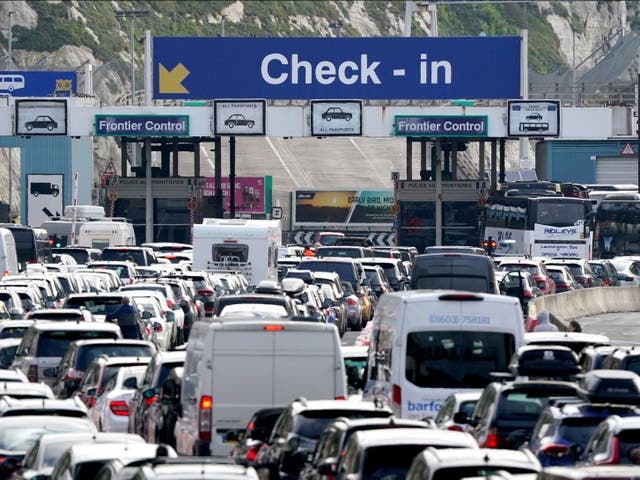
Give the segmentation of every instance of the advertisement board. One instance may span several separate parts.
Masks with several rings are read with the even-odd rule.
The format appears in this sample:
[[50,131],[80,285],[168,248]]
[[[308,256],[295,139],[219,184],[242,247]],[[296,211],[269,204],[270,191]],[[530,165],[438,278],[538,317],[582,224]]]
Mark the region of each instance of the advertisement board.
[[[265,214],[265,193],[266,177],[235,177],[235,210],[237,214],[248,213]],[[226,212],[230,211],[230,197],[231,185],[228,178],[223,178],[221,183],[223,198],[223,206]],[[208,197],[215,196],[215,177],[205,177],[205,184],[203,190],[203,196]]]
[[337,227],[373,225],[380,227],[388,227],[393,225],[393,191],[389,189],[382,190],[294,190],[293,195],[293,222],[296,227],[327,225]]
[[[516,36],[476,37],[377,37],[360,38],[332,37],[262,38],[240,37],[153,37],[153,99],[187,99],[191,100],[256,98],[273,99],[499,99],[520,98],[521,38]],[[216,61],[208,61],[213,51]]]
[[23,99],[15,101],[15,131],[16,135],[67,135],[67,104],[66,100],[50,100]]
[[55,96],[59,97],[64,96],[68,97],[76,93],[77,75],[76,71],[0,71],[0,95],[18,97],[40,97]]

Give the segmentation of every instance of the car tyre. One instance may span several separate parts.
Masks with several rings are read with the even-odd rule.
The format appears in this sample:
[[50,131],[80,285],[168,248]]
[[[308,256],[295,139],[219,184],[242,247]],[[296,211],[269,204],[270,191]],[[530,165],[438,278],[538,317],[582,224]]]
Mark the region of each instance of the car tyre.
[[250,121],[252,122],[248,122],[247,125],[249,128],[253,128],[255,124],[253,123],[255,122]]
[[52,131],[54,129],[54,125],[50,124],[47,125],[47,130]]
[[351,115],[346,115],[345,118],[346,121],[350,121],[352,117]]
[[39,195],[39,193],[37,190],[33,192],[33,196],[36,197],[40,196]]
[[332,117],[330,116],[328,116],[324,119],[327,121],[331,121],[332,119]]
[[26,124],[25,127],[28,131],[31,131],[33,127],[31,124]]
[[227,126],[230,128],[234,128],[235,124],[235,122],[228,122]]

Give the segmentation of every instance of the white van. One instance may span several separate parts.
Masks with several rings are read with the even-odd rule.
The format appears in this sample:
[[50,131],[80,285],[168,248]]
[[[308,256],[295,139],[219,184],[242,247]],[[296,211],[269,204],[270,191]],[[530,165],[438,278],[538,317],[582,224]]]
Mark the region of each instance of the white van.
[[0,275],[3,276],[17,274],[19,273],[17,253],[14,237],[10,230],[5,228],[0,228]]
[[524,342],[524,328],[521,308],[517,298],[498,295],[447,290],[419,291],[386,293],[379,300],[373,321],[364,394],[366,400],[380,399],[391,407],[396,415],[403,418],[418,419],[436,416],[447,396],[452,393],[483,389],[490,381],[491,372],[507,372],[512,355]]
[[135,232],[131,223],[123,221],[116,221],[105,219],[106,220],[90,221],[81,225],[78,237],[78,245],[88,247],[102,249],[109,247],[120,246],[134,246],[136,243]]
[[275,406],[286,406],[301,395],[309,400],[324,399],[343,399],[347,396],[345,370],[342,358],[340,341],[337,329],[331,324],[282,320],[257,320],[237,317],[213,322],[195,322],[191,331],[187,349],[181,393],[182,416],[178,418],[175,428],[177,451],[183,455],[228,456],[239,433],[243,431],[251,417],[257,410]]

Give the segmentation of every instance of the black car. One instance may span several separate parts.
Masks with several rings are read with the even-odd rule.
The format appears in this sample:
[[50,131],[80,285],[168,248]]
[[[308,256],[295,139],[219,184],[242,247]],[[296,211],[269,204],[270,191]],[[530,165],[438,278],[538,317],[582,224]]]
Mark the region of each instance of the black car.
[[511,382],[493,382],[485,387],[470,419],[462,412],[453,418],[456,423],[469,423],[469,431],[476,439],[480,447],[504,449],[517,449],[530,438],[532,431],[543,408],[547,406],[551,398],[577,398],[579,388],[574,382],[539,380],[535,381]]
[[297,399],[284,410],[278,419],[268,443],[261,448],[256,459],[257,466],[264,474],[268,474],[270,479],[296,478],[299,474],[310,453],[314,451],[318,440],[325,427],[339,417],[355,419],[362,418],[386,418],[392,415],[390,408],[378,407],[372,402],[348,402],[336,400],[315,400]]
[[163,383],[161,387],[158,401],[152,403],[148,410],[146,417],[147,440],[152,443],[166,444],[176,448],[176,442],[174,430],[180,411],[181,395],[181,388],[184,370],[184,367],[174,367],[170,371]]
[[247,466],[255,466],[258,452],[263,445],[268,441],[274,426],[277,420],[285,407],[274,407],[259,410],[253,414],[244,432],[240,437],[238,442],[234,447],[231,453],[234,463]]
[[600,278],[604,286],[620,286],[620,284],[617,271],[611,262],[611,261],[604,259],[594,260],[588,262],[591,267],[596,275]]

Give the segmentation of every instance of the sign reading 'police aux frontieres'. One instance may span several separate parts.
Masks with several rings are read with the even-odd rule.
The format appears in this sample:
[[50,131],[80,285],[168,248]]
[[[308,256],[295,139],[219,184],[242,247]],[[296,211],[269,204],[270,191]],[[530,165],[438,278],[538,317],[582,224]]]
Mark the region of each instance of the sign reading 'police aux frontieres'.
[[105,136],[189,136],[189,115],[95,115],[95,134]]

